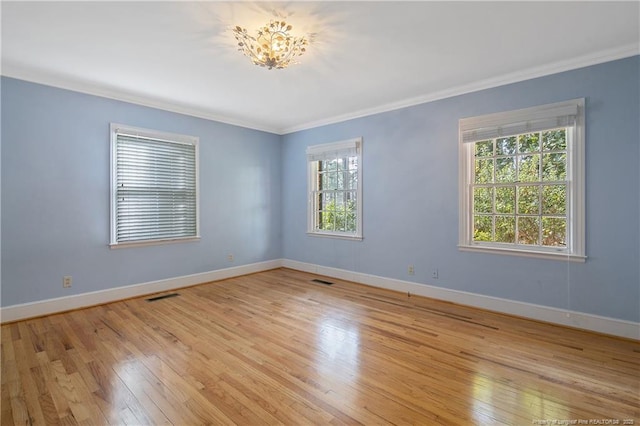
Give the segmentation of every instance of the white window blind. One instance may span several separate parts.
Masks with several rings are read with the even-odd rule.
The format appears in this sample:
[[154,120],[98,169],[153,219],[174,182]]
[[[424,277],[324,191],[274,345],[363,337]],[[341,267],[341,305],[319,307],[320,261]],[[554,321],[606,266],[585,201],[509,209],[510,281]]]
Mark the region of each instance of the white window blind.
[[492,139],[504,136],[529,133],[556,128],[574,126],[579,112],[576,100],[549,105],[532,112],[530,108],[503,113],[491,114],[479,117],[460,119],[460,130],[462,143],[468,143]]
[[127,243],[154,242],[198,237],[197,158],[198,149],[197,138],[116,126],[112,127],[112,245]]
[[326,144],[310,146],[307,149],[307,155],[308,161],[319,161],[332,160],[341,157],[350,157],[357,156],[360,148],[361,141],[359,139],[350,140],[341,142]]

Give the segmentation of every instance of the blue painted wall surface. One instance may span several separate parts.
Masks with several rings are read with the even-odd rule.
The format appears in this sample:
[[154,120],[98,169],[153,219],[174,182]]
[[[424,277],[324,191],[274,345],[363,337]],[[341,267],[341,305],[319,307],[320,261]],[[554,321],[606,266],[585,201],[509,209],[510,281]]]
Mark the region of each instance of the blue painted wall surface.
[[[6,306],[204,272],[281,257],[281,136],[126,103],[2,77],[2,202],[2,306]],[[110,174],[109,145],[109,122],[196,136],[200,137],[200,211],[201,241],[113,250],[109,248]],[[73,275],[73,288],[62,289],[63,275]],[[232,252],[235,258],[232,264],[225,258]]]
[[[282,257],[295,260],[492,296],[640,322],[640,57],[635,57],[281,136],[2,77],[2,160],[1,169],[2,307],[190,274]],[[587,262],[583,264],[466,252],[458,251],[458,118],[586,97]],[[200,136],[201,242],[113,250],[109,249],[109,122]],[[360,242],[306,236],[306,168],[305,149],[308,145],[359,137],[364,137],[364,240]],[[73,289],[62,289],[62,275],[73,275]],[[235,263],[226,262],[226,253],[235,253]],[[415,276],[407,275],[407,265],[415,265]],[[430,278],[433,268],[439,269],[439,279]]]
[[[632,321],[640,321],[640,203],[639,56],[392,111],[290,134],[283,136],[283,258],[514,300]],[[586,228],[588,260],[584,264],[500,255],[463,252],[458,250],[458,122],[460,118],[533,106],[582,97],[586,98]],[[305,235],[307,205],[305,148],[309,145],[342,140],[362,136],[364,143],[363,166],[364,240],[360,242],[314,237]],[[415,265],[415,276],[409,276],[406,271],[409,264]],[[430,278],[434,267],[439,271],[439,279]]]

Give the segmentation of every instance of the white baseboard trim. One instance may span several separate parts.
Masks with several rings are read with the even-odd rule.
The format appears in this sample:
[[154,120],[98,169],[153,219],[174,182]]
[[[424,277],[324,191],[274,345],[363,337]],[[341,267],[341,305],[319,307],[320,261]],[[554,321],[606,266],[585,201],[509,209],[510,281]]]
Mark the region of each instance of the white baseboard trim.
[[9,306],[0,309],[0,323],[10,322],[82,308],[167,291],[195,285],[264,271],[281,267],[282,263],[281,259],[267,261],[178,277],[120,287],[34,302]]
[[200,284],[264,271],[283,267],[317,274],[390,290],[432,298],[517,316],[621,337],[640,340],[640,323],[633,322],[568,310],[527,303],[412,282],[356,272],[286,259],[277,259],[267,261],[178,277],[58,298],[4,307],[0,309],[0,323],[10,322],[123,300]]
[[640,323],[633,322],[568,310],[499,298],[412,282],[388,278],[291,260],[283,258],[282,266],[288,268],[317,274],[400,292],[404,293],[408,292],[412,294],[517,316],[621,337],[640,340]]

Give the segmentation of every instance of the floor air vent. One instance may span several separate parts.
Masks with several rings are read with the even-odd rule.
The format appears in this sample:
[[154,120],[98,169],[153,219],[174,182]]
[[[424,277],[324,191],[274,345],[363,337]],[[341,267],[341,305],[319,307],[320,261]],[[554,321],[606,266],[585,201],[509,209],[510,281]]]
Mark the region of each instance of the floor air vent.
[[312,279],[311,281],[313,282],[322,284],[327,285],[332,285],[333,283],[331,282],[319,279]]
[[169,293],[171,294],[167,294],[154,297],[146,299],[148,302],[152,302],[168,298],[179,296],[179,294],[177,293]]

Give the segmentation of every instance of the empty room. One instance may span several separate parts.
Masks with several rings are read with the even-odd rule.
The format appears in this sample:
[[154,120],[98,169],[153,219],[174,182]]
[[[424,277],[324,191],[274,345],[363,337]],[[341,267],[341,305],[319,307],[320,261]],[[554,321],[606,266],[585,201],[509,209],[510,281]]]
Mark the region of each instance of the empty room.
[[0,425],[640,425],[640,1],[497,2],[469,1],[232,1],[1,1],[0,6],[2,46],[0,74],[0,271],[1,373]]

